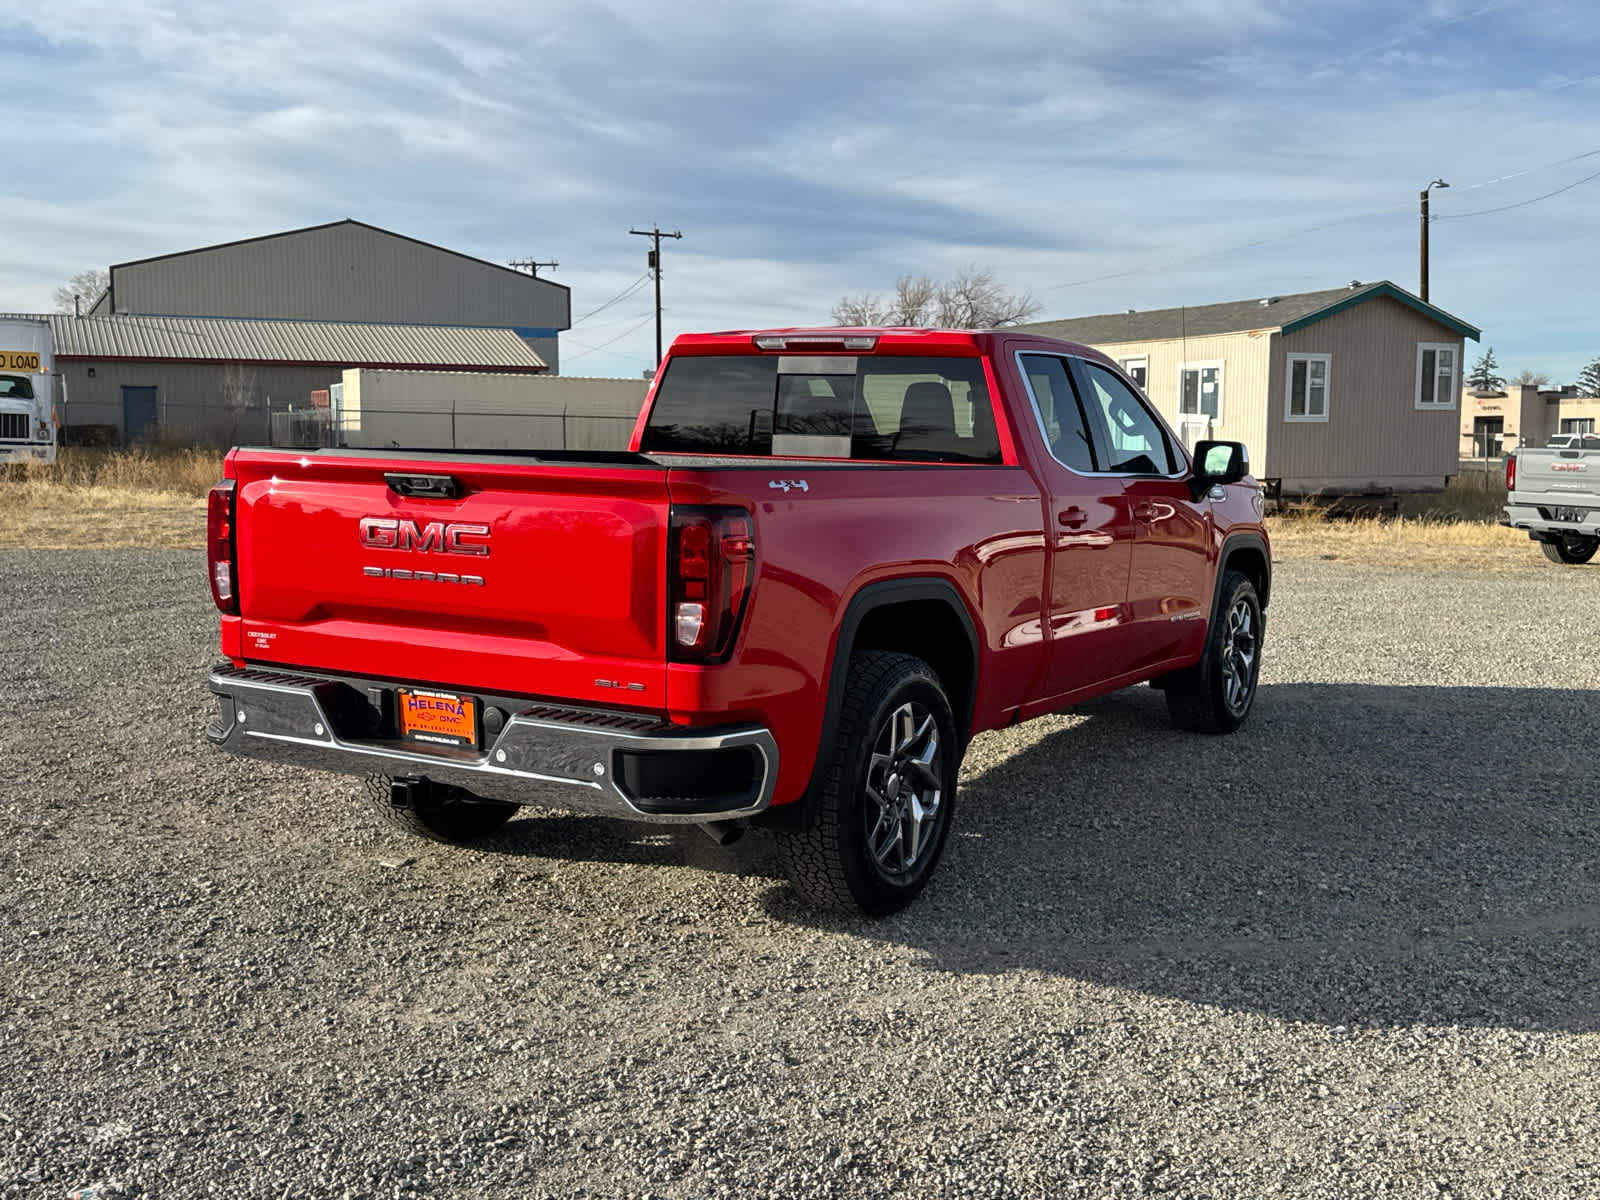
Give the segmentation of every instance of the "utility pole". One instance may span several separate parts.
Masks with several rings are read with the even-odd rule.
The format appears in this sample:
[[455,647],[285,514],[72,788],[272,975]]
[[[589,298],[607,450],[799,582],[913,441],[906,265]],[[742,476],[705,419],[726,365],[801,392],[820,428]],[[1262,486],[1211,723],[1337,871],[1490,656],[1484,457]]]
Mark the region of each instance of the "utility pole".
[[662,237],[681,239],[683,235],[679,232],[665,233],[656,226],[649,230],[630,229],[628,232],[633,235],[649,237],[653,239],[652,249],[648,252],[647,265],[653,274],[655,285],[656,364],[658,368],[663,356],[662,341],[661,271],[660,244]]
[[1429,298],[1429,191],[1436,187],[1441,188],[1449,188],[1449,184],[1441,179],[1436,179],[1420,192],[1420,299],[1426,302]]
[[520,259],[518,260],[510,260],[507,265],[515,269],[527,269],[534,278],[539,278],[538,271],[540,267],[548,267],[553,269],[559,267],[559,261],[538,261],[530,259]]

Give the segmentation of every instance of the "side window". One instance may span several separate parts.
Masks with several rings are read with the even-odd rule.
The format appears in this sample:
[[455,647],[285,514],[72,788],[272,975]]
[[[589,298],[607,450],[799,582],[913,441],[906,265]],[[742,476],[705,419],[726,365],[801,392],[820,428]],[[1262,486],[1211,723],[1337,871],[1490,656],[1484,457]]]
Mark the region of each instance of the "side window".
[[1082,473],[1091,473],[1097,469],[1092,447],[1076,392],[1063,359],[1052,355],[1023,354],[1019,360],[1033,396],[1043,435],[1054,457],[1066,467]]
[[1091,391],[1087,408],[1108,464],[1105,469],[1111,473],[1166,475],[1176,471],[1176,462],[1170,441],[1156,417],[1120,378],[1100,364],[1085,361],[1081,363]]

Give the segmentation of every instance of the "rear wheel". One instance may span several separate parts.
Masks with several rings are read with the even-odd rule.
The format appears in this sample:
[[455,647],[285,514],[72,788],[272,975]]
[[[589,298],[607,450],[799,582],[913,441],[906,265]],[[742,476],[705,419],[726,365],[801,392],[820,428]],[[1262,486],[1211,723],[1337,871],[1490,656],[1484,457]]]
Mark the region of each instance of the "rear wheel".
[[474,841],[500,829],[517,811],[518,805],[497,801],[483,800],[462,789],[435,784],[414,790],[405,804],[395,804],[394,780],[387,776],[368,776],[365,783],[369,800],[388,824],[404,832],[429,840],[454,844]]
[[1541,543],[1544,554],[1550,561],[1570,565],[1588,563],[1600,549],[1600,538],[1573,535],[1560,537],[1557,541],[1546,541]]
[[906,654],[866,650],[851,657],[836,739],[824,768],[816,818],[809,829],[778,834],[779,858],[795,889],[813,906],[877,916],[893,913],[911,902],[926,885],[943,851],[953,814],[960,749],[953,715],[939,679],[925,661]]
[[1255,587],[1243,573],[1228,570],[1220,580],[1223,602],[1209,632],[1200,663],[1165,678],[1164,684],[1170,720],[1181,729],[1206,733],[1227,733],[1239,728],[1250,712],[1256,693],[1264,628],[1264,616]]

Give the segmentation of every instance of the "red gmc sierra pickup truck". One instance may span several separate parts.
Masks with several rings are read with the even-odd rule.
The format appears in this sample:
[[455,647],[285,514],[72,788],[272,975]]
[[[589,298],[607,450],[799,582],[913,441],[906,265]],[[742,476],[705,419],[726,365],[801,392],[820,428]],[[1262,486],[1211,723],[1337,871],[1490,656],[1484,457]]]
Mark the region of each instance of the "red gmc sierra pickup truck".
[[960,761],[971,736],[1147,680],[1164,690],[1172,720],[1188,730],[1228,733],[1247,717],[1256,691],[1272,562],[1243,444],[1201,441],[1191,456],[1136,387],[1106,356],[1083,346],[1009,330],[800,329],[684,335],[671,345],[625,452],[512,452],[235,449],[209,501],[208,564],[225,660],[210,671],[210,741],[238,754],[369,776],[380,810],[406,830],[443,841],[471,840],[500,827],[523,803],[591,811],[637,821],[695,823],[725,841],[752,824],[770,828],[793,886],[816,905],[882,915],[904,906],[926,885],[950,833]]

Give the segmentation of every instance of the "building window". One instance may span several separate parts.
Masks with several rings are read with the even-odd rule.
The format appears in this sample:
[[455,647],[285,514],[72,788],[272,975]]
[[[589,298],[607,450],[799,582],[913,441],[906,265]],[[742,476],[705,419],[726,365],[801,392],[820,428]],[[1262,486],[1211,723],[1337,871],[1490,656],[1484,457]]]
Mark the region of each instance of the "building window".
[[1147,390],[1148,359],[1143,357],[1118,360],[1118,364],[1141,390]]
[[1180,364],[1179,395],[1179,417],[1209,418],[1220,423],[1222,417],[1223,393],[1223,363],[1219,361],[1186,363]]
[[1561,418],[1559,433],[1590,434],[1595,432],[1595,418]]
[[1458,344],[1442,343],[1418,343],[1415,407],[1421,409],[1452,409],[1456,407],[1459,385],[1457,381]]
[[1329,385],[1331,370],[1331,355],[1319,353],[1302,353],[1288,355],[1286,374],[1285,421],[1301,421],[1324,422],[1328,421]]

